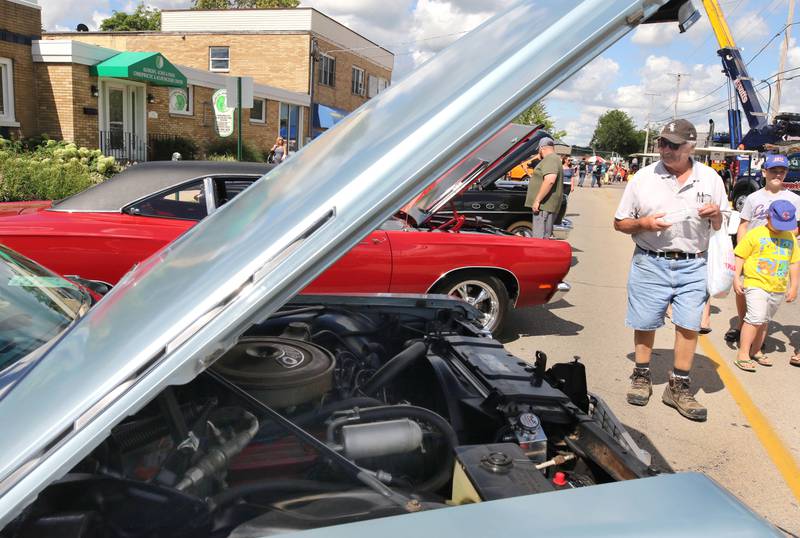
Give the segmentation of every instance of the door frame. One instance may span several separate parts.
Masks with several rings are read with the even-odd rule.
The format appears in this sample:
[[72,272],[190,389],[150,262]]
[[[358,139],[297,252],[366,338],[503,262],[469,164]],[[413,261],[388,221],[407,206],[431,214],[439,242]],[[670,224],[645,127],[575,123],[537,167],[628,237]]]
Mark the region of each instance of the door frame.
[[147,85],[145,84],[124,79],[100,77],[98,81],[99,88],[98,105],[98,134],[100,138],[100,132],[109,131],[107,107],[109,106],[109,100],[108,93],[110,89],[121,89],[123,93],[123,132],[136,135],[141,139],[145,149],[145,160],[147,160],[147,114],[146,99]]

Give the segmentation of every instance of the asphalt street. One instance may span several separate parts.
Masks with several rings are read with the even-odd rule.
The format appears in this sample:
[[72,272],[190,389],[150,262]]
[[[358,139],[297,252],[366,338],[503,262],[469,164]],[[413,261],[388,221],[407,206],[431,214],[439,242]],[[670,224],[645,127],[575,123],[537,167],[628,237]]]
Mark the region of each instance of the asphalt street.
[[577,189],[571,196],[567,213],[575,225],[569,240],[573,248],[573,265],[567,278],[573,290],[558,303],[513,312],[503,333],[496,335],[514,354],[531,360],[536,349],[546,352],[550,363],[578,358],[586,365],[589,389],[604,399],[640,445],[652,453],[655,466],[664,470],[701,472],[716,480],[755,511],[786,532],[800,536],[800,368],[789,366],[788,360],[795,346],[800,347],[800,303],[782,305],[768,333],[767,352],[776,365],[749,374],[733,366],[734,348],[722,339],[736,315],[733,296],[712,301],[712,334],[701,337],[692,372],[693,388],[699,401],[709,408],[709,420],[703,424],[689,421],[660,401],[672,363],[673,327],[669,320],[657,333],[652,366],[654,393],[647,407],[635,407],[626,403],[625,396],[633,363],[633,333],[623,325],[627,303],[626,282],[633,246],[631,238],[612,229],[613,215],[624,187],[616,186]]

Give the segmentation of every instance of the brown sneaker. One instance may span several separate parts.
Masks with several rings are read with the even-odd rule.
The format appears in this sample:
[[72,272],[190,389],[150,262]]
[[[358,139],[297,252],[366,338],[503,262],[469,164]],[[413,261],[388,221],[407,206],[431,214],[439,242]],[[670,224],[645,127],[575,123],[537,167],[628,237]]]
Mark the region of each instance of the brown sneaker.
[[663,403],[676,409],[682,415],[690,420],[699,421],[705,421],[707,418],[707,409],[698,402],[690,392],[690,381],[688,377],[676,377],[671,374],[668,384],[665,388],[662,398]]
[[631,385],[627,393],[627,402],[633,405],[642,406],[647,404],[652,393],[652,384],[649,369],[643,369],[635,368],[631,377]]

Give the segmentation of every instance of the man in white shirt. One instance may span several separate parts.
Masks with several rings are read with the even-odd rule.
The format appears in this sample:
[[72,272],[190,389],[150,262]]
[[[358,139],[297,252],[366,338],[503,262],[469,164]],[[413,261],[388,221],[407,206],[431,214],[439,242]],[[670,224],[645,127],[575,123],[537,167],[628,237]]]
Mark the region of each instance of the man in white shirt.
[[714,170],[692,159],[697,133],[690,121],[678,119],[663,127],[658,139],[660,160],[638,171],[628,183],[615,215],[614,229],[631,235],[636,246],[628,278],[628,307],[625,325],[634,329],[635,365],[626,399],[633,405],[647,405],[652,392],[649,367],[656,330],[664,325],[664,317],[668,306],[672,304],[672,320],[675,326],[674,365],[661,401],[675,409],[684,417],[698,421],[707,420],[707,410],[695,398],[691,391],[689,374],[693,362],[704,305],[708,297],[707,290],[706,252],[712,232],[721,228],[727,207],[727,198],[722,180]]

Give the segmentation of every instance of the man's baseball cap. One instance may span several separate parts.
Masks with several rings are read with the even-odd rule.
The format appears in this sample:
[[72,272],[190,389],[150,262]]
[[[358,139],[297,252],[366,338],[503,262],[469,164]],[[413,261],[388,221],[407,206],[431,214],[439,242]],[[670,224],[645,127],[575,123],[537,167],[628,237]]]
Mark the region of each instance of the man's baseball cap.
[[780,167],[789,168],[789,161],[787,156],[779,154],[767,154],[763,166],[764,169],[768,169],[776,167]]
[[555,146],[555,142],[552,138],[548,137],[543,137],[539,142],[537,149],[547,146]]
[[768,217],[771,226],[777,230],[786,231],[791,231],[797,228],[797,220],[795,206],[790,202],[786,200],[776,200],[771,203],[768,210]]
[[662,129],[658,137],[666,139],[666,140],[675,144],[683,144],[687,142],[693,142],[697,140],[697,133],[693,124],[687,120],[683,119],[676,119],[666,124]]

